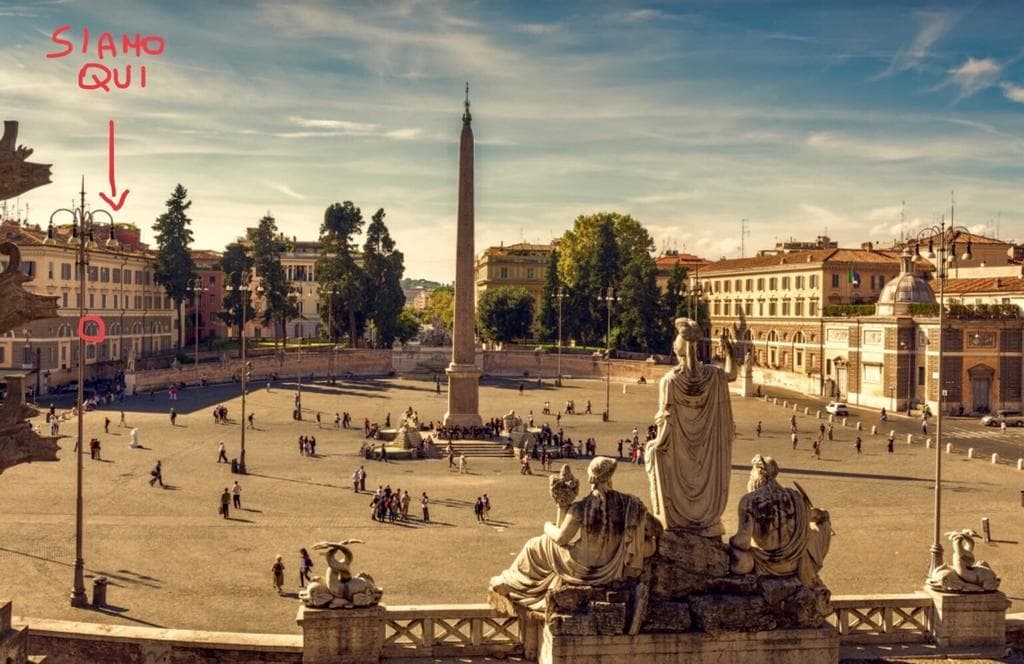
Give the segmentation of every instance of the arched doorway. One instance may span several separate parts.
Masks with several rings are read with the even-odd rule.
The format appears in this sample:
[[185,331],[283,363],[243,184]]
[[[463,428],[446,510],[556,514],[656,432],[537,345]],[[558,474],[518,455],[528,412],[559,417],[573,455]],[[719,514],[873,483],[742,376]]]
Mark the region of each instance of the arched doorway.
[[970,381],[971,410],[975,412],[984,413],[989,412],[991,408],[991,394],[995,369],[983,364],[978,364],[968,369],[968,373]]

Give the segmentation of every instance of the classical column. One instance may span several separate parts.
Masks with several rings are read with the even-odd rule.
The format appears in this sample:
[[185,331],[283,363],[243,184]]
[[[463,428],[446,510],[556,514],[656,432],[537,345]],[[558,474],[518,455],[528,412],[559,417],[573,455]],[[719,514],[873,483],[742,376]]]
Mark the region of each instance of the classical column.
[[444,417],[445,425],[478,426],[482,424],[479,408],[478,387],[480,372],[475,363],[474,318],[475,299],[474,286],[474,170],[473,156],[474,145],[467,83],[463,126],[460,141],[459,188],[457,228],[455,292],[454,299],[453,348],[452,362],[446,370],[449,379],[448,410]]

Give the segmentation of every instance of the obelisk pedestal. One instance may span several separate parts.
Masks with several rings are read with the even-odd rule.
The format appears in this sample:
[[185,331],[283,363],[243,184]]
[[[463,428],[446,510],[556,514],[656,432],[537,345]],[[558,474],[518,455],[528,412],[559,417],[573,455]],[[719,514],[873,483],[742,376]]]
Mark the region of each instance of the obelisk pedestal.
[[460,139],[459,188],[457,227],[455,292],[454,297],[453,346],[452,361],[446,371],[449,380],[448,409],[443,418],[444,425],[461,426],[482,426],[482,419],[479,413],[479,378],[481,373],[476,364],[474,329],[475,290],[474,285],[474,141],[471,125],[467,84],[463,127]]

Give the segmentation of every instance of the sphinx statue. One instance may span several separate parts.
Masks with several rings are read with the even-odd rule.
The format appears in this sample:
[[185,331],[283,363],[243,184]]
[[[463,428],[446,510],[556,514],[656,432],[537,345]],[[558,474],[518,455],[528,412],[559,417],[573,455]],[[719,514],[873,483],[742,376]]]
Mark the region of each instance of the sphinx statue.
[[737,368],[734,361],[732,344],[724,334],[721,343],[725,356],[724,369],[700,361],[697,357],[697,345],[702,337],[702,330],[696,322],[687,318],[678,318],[675,322],[678,334],[672,347],[680,363],[664,375],[659,385],[659,408],[656,414],[657,436],[645,446],[645,465],[650,481],[652,512],[665,529],[680,529],[709,537],[717,537],[725,533],[720,519],[727,503],[734,427],[728,383],[737,378]]
[[588,477],[591,490],[584,498],[570,503],[577,486],[570,472],[564,470],[552,484],[552,494],[557,502],[559,523],[545,522],[543,534],[527,541],[511,566],[490,580],[490,590],[524,609],[541,612],[546,611],[548,594],[567,586],[600,587],[640,576],[645,559],[654,553],[656,524],[648,524],[649,515],[642,501],[634,496],[615,491],[612,487],[612,478],[618,462],[608,457],[595,457],[588,466]]
[[797,576],[806,587],[814,588],[822,585],[818,575],[828,551],[833,533],[828,512],[814,507],[799,484],[793,489],[783,487],[777,482],[778,466],[773,458],[758,455],[753,458],[748,490],[739,503],[739,525],[736,533],[729,541],[732,551],[731,571],[735,574],[755,573],[762,576]]
[[1000,580],[986,561],[976,561],[974,555],[974,540],[979,534],[970,528],[946,533],[947,538],[951,541],[953,548],[952,562],[938,567],[932,572],[927,581],[928,586],[940,592],[959,593],[989,592],[997,590],[1000,584]]

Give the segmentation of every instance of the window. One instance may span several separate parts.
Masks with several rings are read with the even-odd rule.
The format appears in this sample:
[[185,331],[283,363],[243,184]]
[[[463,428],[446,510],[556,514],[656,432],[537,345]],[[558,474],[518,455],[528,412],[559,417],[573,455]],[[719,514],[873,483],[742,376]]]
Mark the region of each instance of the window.
[[26,275],[32,277],[36,275],[36,261],[25,261],[24,259],[21,263],[21,271]]
[[135,296],[134,297],[134,308],[137,309],[141,309],[142,307],[142,296],[137,295]]
[[94,294],[90,292],[89,297],[89,307],[90,309],[94,308],[95,304],[94,299]]
[[790,300],[782,300],[782,316],[790,316]]
[[124,270],[123,273],[123,280],[125,284],[131,284],[132,282],[131,274],[133,274],[128,270]]
[[769,317],[773,317],[777,315],[777,304],[775,300],[769,301]]
[[777,286],[777,279],[775,278],[770,278],[769,281],[769,290],[773,291],[776,290]]
[[720,315],[720,301],[716,300],[715,299],[713,307],[713,312],[715,316]]
[[54,276],[54,263],[49,261],[48,266],[48,278],[53,280]]
[[62,306],[66,308],[67,307],[69,306],[68,302],[69,296],[68,292],[64,292],[62,295]]
[[726,317],[730,315],[731,305],[730,301],[725,301],[723,305],[723,309],[724,309],[723,313]]
[[814,289],[818,287],[818,275],[809,275],[809,288]]
[[764,316],[764,302],[759,300],[758,305],[758,315],[760,316]]
[[508,277],[508,271],[507,267],[501,267],[499,270],[499,278],[502,279],[507,279]]
[[94,266],[90,266],[88,270],[88,279],[90,282],[94,282],[98,281],[99,271],[98,267]]
[[535,275],[535,271],[534,268],[527,268],[527,278],[529,279],[533,279]]
[[753,290],[753,279],[746,279],[745,282],[745,290],[749,292]]
[[816,300],[811,300],[808,304],[808,315],[813,317],[818,315],[818,304]]
[[210,275],[209,278],[209,283],[211,286],[215,285],[216,281],[215,280],[215,275]]
[[834,273],[831,275],[832,283],[832,287],[835,288],[839,288],[840,278],[838,273]]
[[101,308],[106,309],[107,307],[107,295],[105,294],[101,294]]
[[114,294],[113,299],[113,306],[115,309],[119,307],[119,296],[118,294]]
[[121,283],[121,268],[114,268],[112,271],[112,283]]
[[919,386],[925,386],[925,367],[919,366],[917,369],[918,376],[917,377]]
[[752,315],[752,304],[753,304],[751,300],[747,300],[745,304],[745,314],[748,316]]
[[804,304],[802,299],[799,299],[794,302],[794,316],[803,316],[803,304]]
[[110,269],[105,267],[102,268],[100,268],[99,278],[100,282],[105,283],[110,283]]
[[724,292],[730,292],[731,290],[731,283],[729,280],[725,280],[724,283]]
[[764,289],[764,282],[765,282],[764,278],[758,278],[757,281],[757,287],[758,291],[763,291]]
[[803,289],[804,285],[804,277],[802,276],[796,276],[795,279],[795,289]]
[[865,383],[881,383],[882,379],[882,364],[873,364],[865,363],[863,371],[864,376],[863,377]]
[[72,271],[70,263],[61,263],[61,280],[70,280]]
[[790,282],[790,278],[788,277],[782,277],[781,281],[782,283],[782,289],[784,290],[788,290],[789,288]]

